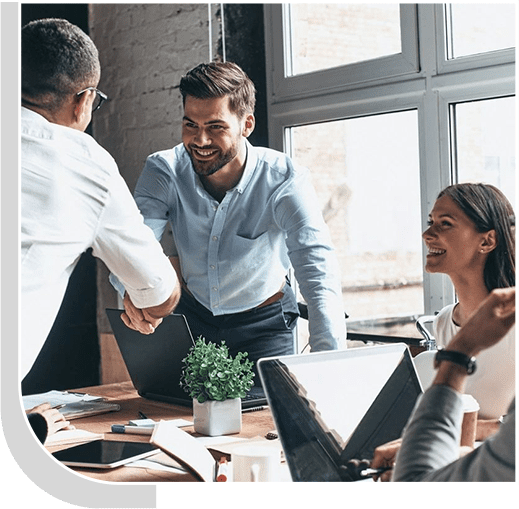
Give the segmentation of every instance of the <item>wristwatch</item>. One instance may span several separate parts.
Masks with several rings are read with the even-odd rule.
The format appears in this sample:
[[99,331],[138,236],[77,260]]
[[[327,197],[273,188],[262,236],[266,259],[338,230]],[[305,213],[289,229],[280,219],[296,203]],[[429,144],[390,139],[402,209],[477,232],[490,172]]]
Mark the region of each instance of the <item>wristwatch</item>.
[[436,353],[434,365],[436,369],[438,368],[440,363],[445,360],[459,365],[466,369],[467,374],[473,374],[476,370],[476,357],[470,357],[463,353],[455,351],[442,349],[438,349],[437,353]]

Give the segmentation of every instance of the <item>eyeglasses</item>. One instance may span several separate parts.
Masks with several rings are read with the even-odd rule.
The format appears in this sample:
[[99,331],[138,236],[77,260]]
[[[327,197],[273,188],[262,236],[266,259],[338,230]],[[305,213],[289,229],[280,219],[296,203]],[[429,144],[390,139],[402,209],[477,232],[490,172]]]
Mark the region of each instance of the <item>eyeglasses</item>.
[[104,102],[108,100],[108,96],[96,88],[94,87],[89,87],[81,91],[76,94],[78,96],[88,91],[94,91],[96,92],[96,96],[92,104],[92,112],[97,111],[101,106]]

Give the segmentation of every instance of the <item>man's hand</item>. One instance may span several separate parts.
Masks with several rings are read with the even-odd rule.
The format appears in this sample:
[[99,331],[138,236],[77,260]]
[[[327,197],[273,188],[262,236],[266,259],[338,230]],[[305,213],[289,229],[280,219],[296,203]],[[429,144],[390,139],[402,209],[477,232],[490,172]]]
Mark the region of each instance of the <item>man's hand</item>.
[[42,415],[45,419],[47,424],[47,437],[55,433],[60,430],[71,430],[75,429],[65,418],[58,410],[53,408],[48,403],[44,403],[26,411],[26,414],[34,413],[38,413]]
[[124,304],[125,312],[121,314],[121,318],[127,327],[147,335],[153,333],[158,325],[162,322],[162,318],[156,318],[151,316],[150,313],[145,310],[140,309],[135,306],[126,292],[123,300]]
[[[371,463],[371,468],[394,467],[396,456],[400,448],[402,439],[400,438],[382,445],[381,445],[375,449],[373,459]],[[378,476],[374,476],[373,479],[375,481],[379,480],[383,482],[387,482],[391,480],[392,474],[392,470],[384,472]]]

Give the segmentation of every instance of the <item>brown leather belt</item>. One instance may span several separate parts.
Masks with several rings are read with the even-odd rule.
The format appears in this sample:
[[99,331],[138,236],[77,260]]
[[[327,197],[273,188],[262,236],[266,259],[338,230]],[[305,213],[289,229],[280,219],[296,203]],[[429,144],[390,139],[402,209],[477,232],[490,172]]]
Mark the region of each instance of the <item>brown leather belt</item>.
[[267,299],[265,301],[254,308],[252,309],[259,309],[267,306],[279,300],[284,296],[284,291],[280,291],[278,292]]
[[[281,290],[276,293],[257,306],[248,310],[243,312],[248,312],[265,307],[282,299],[285,293]],[[187,292],[190,296],[194,298],[194,297],[187,287],[186,283],[182,280],[182,290]],[[284,288],[285,284],[284,282],[282,288]]]

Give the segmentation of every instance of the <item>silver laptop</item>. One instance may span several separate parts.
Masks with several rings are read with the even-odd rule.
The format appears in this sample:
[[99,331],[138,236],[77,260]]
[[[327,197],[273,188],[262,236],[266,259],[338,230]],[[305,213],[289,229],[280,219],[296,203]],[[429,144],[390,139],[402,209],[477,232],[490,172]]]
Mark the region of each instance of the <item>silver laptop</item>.
[[[107,316],[122,356],[134,386],[140,396],[148,399],[186,406],[192,406],[192,398],[179,386],[183,367],[183,361],[194,344],[192,335],[184,315],[172,314],[164,318],[153,334],[144,335],[127,327],[121,319],[122,310],[114,309],[106,309]],[[251,410],[268,404],[262,388],[254,386],[242,401],[242,410]]]
[[375,448],[400,436],[422,390],[409,350],[405,343],[345,349],[346,350],[260,359],[258,366],[260,375],[293,481],[357,481],[363,478],[356,466],[363,460],[371,460]]

